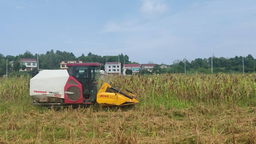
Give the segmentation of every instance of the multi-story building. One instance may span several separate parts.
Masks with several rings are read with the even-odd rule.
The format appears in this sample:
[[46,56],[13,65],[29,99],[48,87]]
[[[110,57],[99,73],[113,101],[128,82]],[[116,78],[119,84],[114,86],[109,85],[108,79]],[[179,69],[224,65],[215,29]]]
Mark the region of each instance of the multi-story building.
[[121,73],[121,63],[117,62],[106,62],[105,65],[105,72],[108,74],[120,75]]
[[60,69],[68,69],[67,64],[68,63],[84,63],[81,61],[61,61],[60,65]]
[[150,71],[148,72],[152,72],[153,69],[156,64],[142,64],[141,67],[141,69],[144,69]]
[[20,69],[22,70],[19,71],[29,71],[37,68],[37,61],[35,59],[21,58],[20,57],[20,61],[21,65],[25,65],[26,66],[25,70]]
[[127,69],[131,70],[133,75],[137,73],[139,73],[140,67],[140,65],[138,64],[124,64],[123,67],[123,75],[126,75],[126,70],[129,70]]

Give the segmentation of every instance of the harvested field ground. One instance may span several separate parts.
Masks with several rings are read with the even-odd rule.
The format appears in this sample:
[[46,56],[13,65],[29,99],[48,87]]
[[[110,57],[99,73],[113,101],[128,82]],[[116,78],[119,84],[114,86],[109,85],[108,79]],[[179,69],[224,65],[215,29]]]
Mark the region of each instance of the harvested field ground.
[[160,75],[158,76],[109,77],[108,77],[98,83],[113,81],[117,87],[133,90],[138,96],[140,104],[130,107],[103,107],[96,105],[86,108],[82,108],[74,109],[70,108],[55,110],[42,107],[37,107],[30,105],[31,100],[28,93],[28,78],[23,77],[6,79],[0,79],[0,143],[256,143],[256,110],[255,91],[256,93],[255,75],[192,75],[188,76],[180,75]]

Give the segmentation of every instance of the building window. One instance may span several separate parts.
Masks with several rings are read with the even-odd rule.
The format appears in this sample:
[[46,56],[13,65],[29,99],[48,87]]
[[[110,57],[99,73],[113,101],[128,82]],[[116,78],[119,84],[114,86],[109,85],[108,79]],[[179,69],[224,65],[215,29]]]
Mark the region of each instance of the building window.
[[33,66],[35,66],[35,63],[33,63]]
[[111,71],[111,69],[108,70]]
[[116,68],[115,64],[114,66],[113,64],[112,68]]
[[119,65],[116,67],[119,68]]
[[62,65],[62,67],[65,67],[65,65]]
[[32,63],[27,63],[28,66],[32,65],[30,64]]
[[116,69],[113,69],[113,71],[116,71]]
[[116,70],[119,71],[119,69]]
[[108,67],[111,68],[111,66]]

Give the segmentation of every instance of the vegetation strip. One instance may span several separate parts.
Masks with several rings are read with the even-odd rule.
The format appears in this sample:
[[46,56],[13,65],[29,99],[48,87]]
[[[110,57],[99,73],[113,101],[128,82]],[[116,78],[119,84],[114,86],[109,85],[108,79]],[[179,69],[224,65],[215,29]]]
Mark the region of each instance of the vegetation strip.
[[147,76],[130,76],[126,77],[118,76],[113,76],[107,77],[99,82],[99,87],[104,82],[113,82],[115,86],[122,90],[126,88],[137,94],[140,103],[133,107],[126,107],[122,108],[116,107],[111,108],[94,105],[88,108],[54,110],[30,105],[31,101],[29,95],[28,85],[29,77],[0,78],[0,143],[255,143],[256,136],[255,131],[256,122],[255,115],[255,75],[251,74],[245,75],[232,74],[232,75],[223,74],[213,75],[198,75],[164,74],[163,75]]

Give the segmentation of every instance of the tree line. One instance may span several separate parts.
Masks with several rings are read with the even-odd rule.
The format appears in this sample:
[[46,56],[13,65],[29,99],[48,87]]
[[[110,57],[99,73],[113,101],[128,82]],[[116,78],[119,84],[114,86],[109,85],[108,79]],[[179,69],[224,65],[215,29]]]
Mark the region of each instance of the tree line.
[[129,61],[129,56],[122,54],[114,56],[102,56],[90,53],[89,51],[88,55],[81,54],[81,56],[77,57],[71,52],[62,51],[56,50],[58,51],[50,50],[52,51],[48,51],[44,54],[33,54],[27,50],[24,54],[20,54],[16,56],[9,55],[5,56],[4,55],[0,53],[0,76],[4,75],[6,72],[6,62],[8,59],[9,65],[8,63],[9,72],[15,72],[25,68],[20,62],[20,58],[23,58],[36,59],[36,61],[38,56],[39,60],[39,68],[42,69],[59,69],[61,61],[76,61],[81,60],[84,62],[96,62],[104,64],[106,62],[115,62],[120,61],[122,66],[124,65],[122,64],[136,63],[134,62]]
[[[117,62],[117,61],[121,62],[121,69],[124,64],[137,63],[129,61],[129,56],[122,54],[114,56],[102,56],[94,54],[93,55],[90,51],[87,55],[81,54],[81,56],[77,57],[71,52],[61,51],[57,50],[57,51],[52,50],[47,52],[44,54],[33,54],[27,50],[24,54],[20,54],[16,56],[9,55],[5,56],[0,53],[0,77],[6,73],[6,61],[9,60],[9,72],[13,72],[18,71],[21,69],[25,69],[20,62],[20,58],[31,58],[35,59],[39,58],[39,65],[40,69],[60,69],[60,61],[71,60],[81,60],[84,62],[96,62],[104,64],[106,62]],[[156,73],[154,74],[169,73],[185,73],[185,64],[186,66],[186,73],[204,73],[206,74],[211,73],[211,57],[208,58],[198,58],[194,60],[190,61],[184,60],[175,60],[173,64],[169,65],[168,64],[168,68],[160,68],[160,65],[156,65],[153,69],[152,73],[144,70],[140,71],[141,74],[149,74]],[[233,58],[226,58],[222,57],[218,58],[213,56],[213,63],[214,73],[242,73],[243,71],[242,62],[244,58],[244,73],[251,73],[256,71],[256,59],[250,54],[243,58],[242,56],[236,56]],[[10,62],[14,62],[11,65]],[[102,66],[101,69],[105,69]]]
[[[247,73],[252,73],[256,71],[256,60],[250,53],[248,56],[244,57],[240,56],[236,56],[233,58],[226,58],[222,57],[218,58],[217,57],[213,57],[213,73],[243,73],[243,65],[244,67],[244,72]],[[212,57],[208,57],[210,58],[198,58],[189,62],[186,59],[182,60],[175,60],[173,64],[168,68],[164,68],[162,69],[161,70],[160,65],[156,65],[153,70],[152,73],[160,74],[163,73],[185,73],[185,69],[186,69],[186,73],[191,73],[189,74],[198,73],[202,73],[207,74],[211,73],[211,61]],[[151,74],[148,72],[142,71],[143,74]]]

